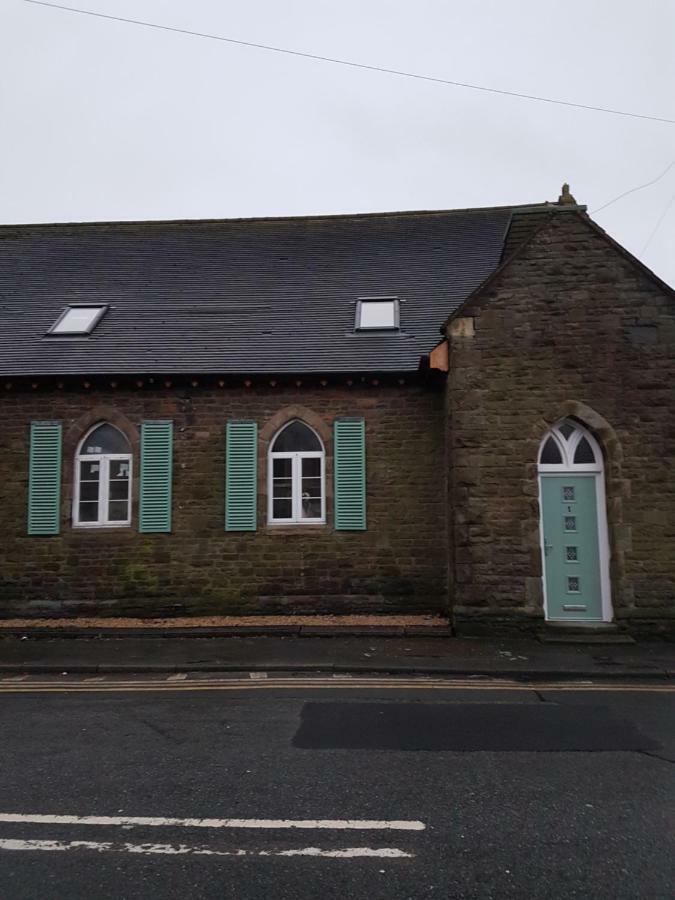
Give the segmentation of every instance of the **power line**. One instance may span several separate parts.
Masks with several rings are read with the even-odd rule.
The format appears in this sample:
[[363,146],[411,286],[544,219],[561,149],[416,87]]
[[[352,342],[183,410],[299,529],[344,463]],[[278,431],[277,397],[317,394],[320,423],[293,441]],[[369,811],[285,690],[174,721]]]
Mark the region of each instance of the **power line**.
[[591,215],[601,211],[623,198],[631,194],[641,190],[654,184],[661,180],[675,165],[675,158],[666,168],[662,173],[652,180],[644,184],[639,185],[624,192],[615,197],[603,205],[591,211]]
[[540,96],[479,85],[417,73],[388,68],[274,46],[217,35],[107,14],[36,0],[23,0],[28,3],[114,21],[223,42],[342,66],[457,87],[505,96],[620,116],[671,124],[675,124],[675,119],[654,116]]
[[640,253],[640,257],[642,257],[652,241],[666,217],[671,207],[675,201],[675,192],[669,200],[643,247]]

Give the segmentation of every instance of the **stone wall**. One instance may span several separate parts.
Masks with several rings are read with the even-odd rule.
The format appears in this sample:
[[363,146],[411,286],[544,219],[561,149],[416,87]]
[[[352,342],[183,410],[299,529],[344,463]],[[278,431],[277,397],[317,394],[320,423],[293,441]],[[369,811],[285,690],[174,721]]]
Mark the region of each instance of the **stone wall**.
[[[413,378],[406,383],[320,383],[318,378],[299,386],[270,385],[173,387],[107,385],[14,385],[2,391],[0,441],[0,614],[119,614],[311,612],[431,612],[444,610],[447,600],[447,548],[445,494],[443,391]],[[138,425],[142,419],[170,418],[174,421],[173,528],[172,534],[139,535],[135,502],[132,528],[78,529],[71,526],[73,455],[81,436],[97,421],[110,420],[127,433],[134,447],[134,468],[138,474]],[[303,417],[324,437],[327,454],[327,526],[268,526],[266,520],[266,443],[288,418]],[[30,420],[59,420],[64,426],[62,533],[55,537],[30,537],[25,533]],[[332,526],[332,422],[336,416],[362,416],[366,419],[368,531],[336,533]],[[228,418],[255,419],[260,429],[260,471],[257,533],[224,532],[224,425]]]
[[576,417],[596,435],[605,457],[612,596],[615,618],[634,627],[664,627],[675,618],[675,299],[576,212],[560,212],[449,322],[450,364],[447,398],[448,414],[451,600],[458,628],[467,630],[483,623],[531,626],[542,622],[543,612],[537,466],[538,447],[548,427],[565,416]]

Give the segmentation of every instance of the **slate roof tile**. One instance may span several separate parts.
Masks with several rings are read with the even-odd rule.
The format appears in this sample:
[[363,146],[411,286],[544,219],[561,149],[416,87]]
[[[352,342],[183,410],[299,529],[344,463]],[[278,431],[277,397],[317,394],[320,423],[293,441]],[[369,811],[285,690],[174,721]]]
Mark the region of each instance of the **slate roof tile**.
[[[440,324],[499,265],[512,212],[509,208],[474,210],[247,220],[0,226],[0,375],[194,373],[410,372],[418,369],[420,357],[437,345]],[[400,332],[354,333],[356,299],[370,295],[401,298]],[[89,338],[44,337],[66,305],[73,302],[107,303],[110,308]]]

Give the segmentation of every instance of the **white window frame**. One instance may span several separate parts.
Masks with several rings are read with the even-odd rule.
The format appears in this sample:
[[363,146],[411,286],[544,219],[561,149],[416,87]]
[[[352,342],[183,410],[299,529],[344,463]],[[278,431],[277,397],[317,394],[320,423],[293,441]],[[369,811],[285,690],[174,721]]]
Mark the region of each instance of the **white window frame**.
[[[306,423],[300,420],[292,420],[298,421],[314,433],[322,448],[320,451],[278,452],[268,451],[268,524],[274,525],[281,524],[301,525],[306,524],[325,524],[326,520],[325,454],[325,447],[319,435]],[[320,459],[321,513],[320,517],[310,518],[302,517],[302,460],[307,459],[316,459]],[[273,491],[274,483],[274,459],[292,459],[291,476],[292,492],[291,496],[292,504],[292,516],[288,518],[274,518],[273,513],[274,496]],[[287,422],[275,435],[269,446],[273,447],[278,437],[285,428],[293,422]]]
[[[591,433],[578,423],[568,420],[563,420],[547,433],[540,445],[538,460],[548,439],[552,437],[557,445],[563,462],[554,464],[545,464],[539,463],[538,468],[540,473],[599,473],[603,471],[603,458],[601,450],[597,442]],[[574,464],[574,458],[578,445],[585,437],[593,450],[595,463]],[[559,428],[567,423],[574,428],[574,432],[567,441]]]
[[[100,422],[89,430],[80,443],[75,457],[73,503],[72,521],[74,526],[78,528],[97,528],[104,527],[108,528],[127,527],[131,526],[131,517],[133,474],[133,459],[132,454],[97,454],[80,452],[92,432],[103,424],[111,424]],[[123,520],[109,520],[108,515],[109,489],[110,481],[110,462],[117,460],[128,462],[129,466],[129,489],[127,503],[127,518]],[[79,508],[81,487],[80,466],[81,462],[97,462],[100,466],[99,476],[98,519],[94,521],[80,521],[80,512]]]
[[[57,320],[52,326],[47,333],[49,336],[60,337],[88,337],[95,329],[108,309],[108,304],[82,303],[73,303],[65,307]],[[98,310],[95,316],[86,328],[65,330],[59,330],[59,326],[67,317],[71,311],[78,309]]]
[[[393,331],[400,330],[400,298],[392,296],[380,296],[376,297],[360,297],[357,302],[355,324],[355,330],[367,332],[378,331]],[[364,304],[393,304],[394,324],[390,325],[362,325],[362,308]]]

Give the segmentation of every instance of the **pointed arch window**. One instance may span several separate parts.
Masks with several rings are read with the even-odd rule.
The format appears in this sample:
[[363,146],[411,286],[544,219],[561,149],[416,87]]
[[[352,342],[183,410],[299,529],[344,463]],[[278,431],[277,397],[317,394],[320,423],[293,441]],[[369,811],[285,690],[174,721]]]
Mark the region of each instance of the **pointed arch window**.
[[320,438],[309,426],[297,419],[283,427],[271,443],[269,452],[268,519],[271,523],[283,523],[292,524],[325,522],[325,450]]
[[602,454],[597,443],[591,434],[582,426],[573,420],[565,420],[552,428],[541,444],[539,459],[539,469],[544,472],[567,471],[571,470],[593,472],[602,471]]
[[84,437],[77,450],[75,462],[75,480],[73,524],[80,527],[128,526],[131,522],[132,453],[128,440],[120,430],[108,423],[102,423],[95,426]]

